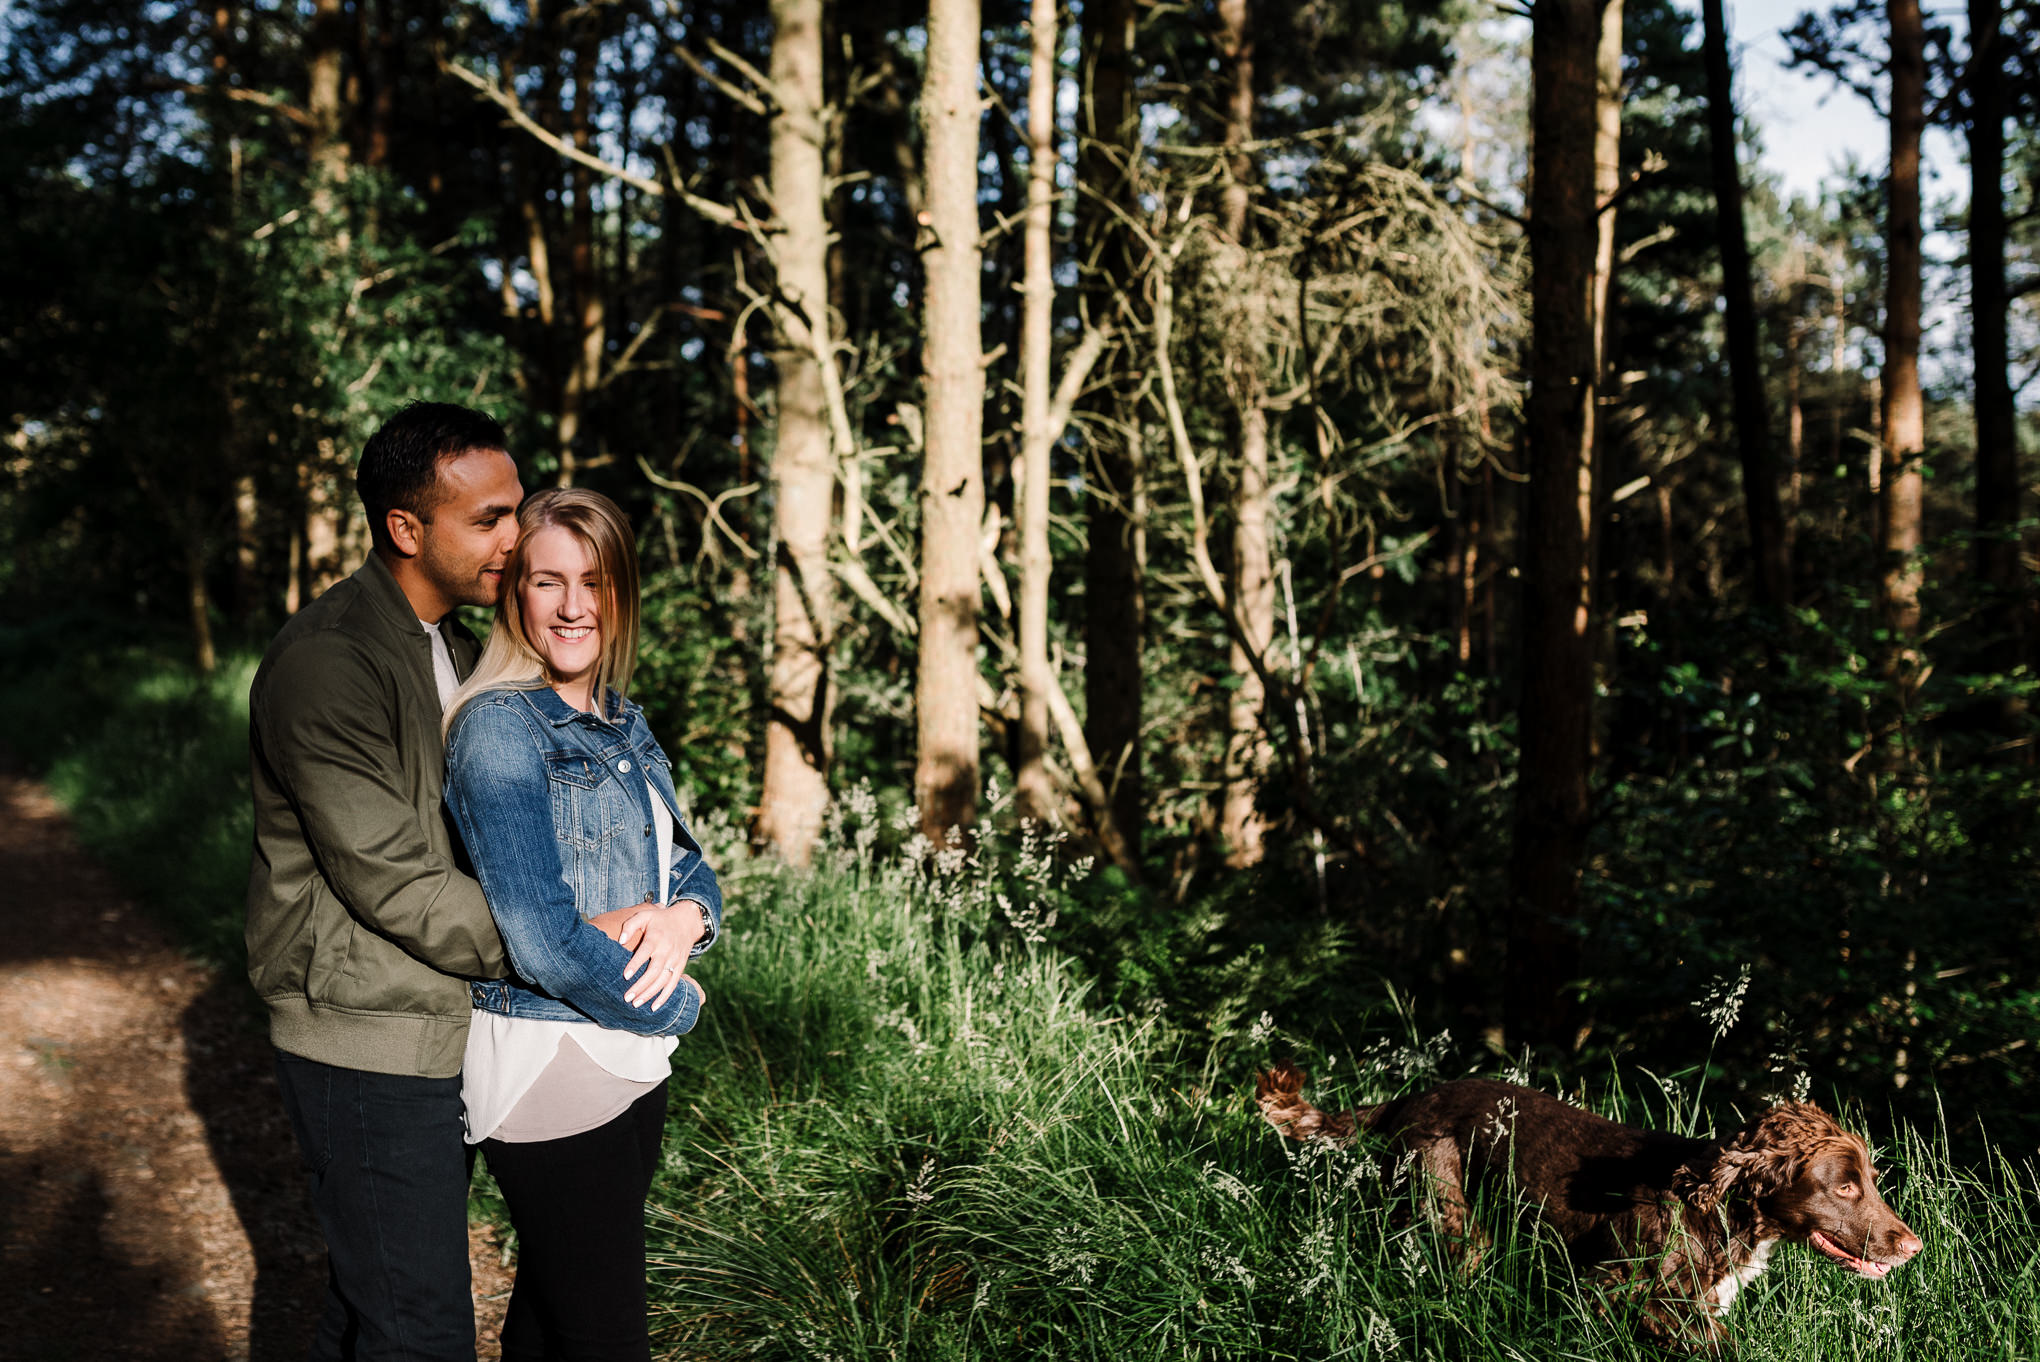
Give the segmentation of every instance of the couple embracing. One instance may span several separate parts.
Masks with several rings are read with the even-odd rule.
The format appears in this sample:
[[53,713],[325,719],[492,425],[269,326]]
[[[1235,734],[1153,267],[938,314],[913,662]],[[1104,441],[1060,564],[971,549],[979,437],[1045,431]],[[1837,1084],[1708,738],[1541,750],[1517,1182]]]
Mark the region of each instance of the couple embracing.
[[[312,1358],[471,1360],[475,1354],[466,1229],[467,1183],[477,1147],[500,1185],[519,1237],[519,1269],[502,1335],[505,1359],[648,1359],[642,1206],[659,1159],[670,1055],[706,999],[685,968],[716,936],[722,910],[717,878],[679,816],[670,763],[627,693],[638,637],[638,574],[632,529],[614,503],[565,488],[525,497],[501,427],[486,415],[448,404],[414,404],[387,422],[365,445],[356,475],[374,546],[365,566],[293,617],[266,653],[249,697],[255,844],[246,923],[251,978],[269,1013],[282,1093],[309,1177],[331,1269]],[[454,618],[460,605],[497,608],[485,649]]]

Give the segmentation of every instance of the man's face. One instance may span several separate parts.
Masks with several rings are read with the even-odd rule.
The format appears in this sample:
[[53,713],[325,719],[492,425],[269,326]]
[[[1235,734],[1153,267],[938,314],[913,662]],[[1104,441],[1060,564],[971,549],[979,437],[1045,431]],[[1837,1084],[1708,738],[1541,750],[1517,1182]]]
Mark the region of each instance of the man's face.
[[420,528],[417,564],[425,579],[443,599],[448,610],[460,605],[494,606],[500,597],[504,563],[518,537],[515,512],[524,495],[513,460],[501,450],[473,450],[438,463],[436,499]]

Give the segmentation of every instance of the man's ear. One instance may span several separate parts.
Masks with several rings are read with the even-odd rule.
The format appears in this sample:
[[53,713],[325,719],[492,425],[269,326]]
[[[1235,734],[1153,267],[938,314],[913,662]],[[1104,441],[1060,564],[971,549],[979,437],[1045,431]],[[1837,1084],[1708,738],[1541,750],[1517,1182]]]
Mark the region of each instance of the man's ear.
[[405,557],[415,557],[421,552],[423,528],[421,519],[411,512],[400,508],[395,508],[387,511],[385,524],[389,541],[399,554]]

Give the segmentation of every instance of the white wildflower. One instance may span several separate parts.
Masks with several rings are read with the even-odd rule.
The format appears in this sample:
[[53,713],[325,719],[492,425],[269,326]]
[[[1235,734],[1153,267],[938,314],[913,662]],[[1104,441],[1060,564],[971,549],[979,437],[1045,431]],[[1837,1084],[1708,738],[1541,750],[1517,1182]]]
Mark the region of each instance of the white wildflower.
[[1043,1257],[1044,1268],[1052,1278],[1071,1283],[1080,1288],[1087,1288],[1093,1280],[1099,1260],[1097,1255],[1083,1250],[1079,1245],[1085,1242],[1083,1232],[1072,1226],[1063,1232]]
[[1415,1286],[1430,1273],[1430,1265],[1423,1252],[1413,1237],[1404,1236],[1398,1255],[1398,1265],[1402,1276],[1408,1285]]
[[1724,976],[1717,976],[1711,983],[1704,997],[1693,1004],[1711,1028],[1716,1041],[1722,1039],[1737,1022],[1751,978],[1751,966],[1745,962],[1740,968],[1737,978],[1731,982]]
[[1255,1287],[1255,1279],[1241,1260],[1213,1247],[1206,1247],[1200,1253],[1200,1260],[1219,1279],[1231,1278],[1250,1291]]
[[1271,1013],[1265,1011],[1260,1014],[1259,1019],[1250,1025],[1248,1032],[1248,1043],[1257,1048],[1265,1045],[1276,1032],[1276,1027]]
[[1377,1351],[1383,1358],[1392,1355],[1399,1350],[1399,1341],[1389,1321],[1377,1311],[1369,1310],[1366,1334],[1366,1343],[1370,1350]]
[[910,1205],[923,1206],[930,1204],[934,1198],[932,1183],[935,1170],[935,1159],[929,1158],[923,1162],[912,1185],[906,1190],[906,1199]]
[[1489,1114],[1486,1124],[1486,1134],[1498,1144],[1507,1140],[1513,1133],[1517,1111],[1515,1099],[1511,1096],[1503,1098]]
[[1236,1176],[1220,1168],[1215,1161],[1206,1161],[1202,1168],[1203,1176],[1210,1185],[1237,1203],[1244,1205],[1253,1203],[1254,1194],[1251,1188]]

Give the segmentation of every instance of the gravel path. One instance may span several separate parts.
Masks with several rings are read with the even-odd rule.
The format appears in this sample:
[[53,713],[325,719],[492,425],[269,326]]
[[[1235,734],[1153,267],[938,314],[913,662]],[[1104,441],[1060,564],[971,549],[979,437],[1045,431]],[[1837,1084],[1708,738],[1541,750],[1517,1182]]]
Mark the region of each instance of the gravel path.
[[[40,785],[0,769],[0,1359],[300,1362],[323,1289],[324,1257],[272,1072],[271,1051],[242,981],[191,963],[78,850],[60,810]],[[482,1358],[493,1358],[509,1279],[490,1231],[477,1225],[470,1230]]]

